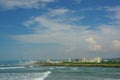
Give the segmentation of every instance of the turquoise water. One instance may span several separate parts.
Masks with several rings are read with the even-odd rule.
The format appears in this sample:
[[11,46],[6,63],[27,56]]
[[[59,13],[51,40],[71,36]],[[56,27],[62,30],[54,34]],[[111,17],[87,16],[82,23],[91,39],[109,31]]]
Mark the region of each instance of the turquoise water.
[[0,66],[0,80],[120,80],[120,68],[116,68],[102,67],[72,67],[68,66],[70,67],[59,66],[61,67],[53,66],[54,67],[50,66],[43,66],[39,67],[31,66],[27,67],[18,65],[19,64],[15,65],[15,62],[11,64],[9,64],[6,62],[5,64],[1,63]]

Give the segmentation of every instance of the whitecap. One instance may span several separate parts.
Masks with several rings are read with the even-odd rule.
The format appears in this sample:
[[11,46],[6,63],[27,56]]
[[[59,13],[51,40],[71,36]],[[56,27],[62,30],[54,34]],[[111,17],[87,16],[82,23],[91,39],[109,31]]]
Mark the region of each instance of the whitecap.
[[30,66],[28,67],[33,68],[35,66]]
[[106,78],[103,80],[120,80],[120,79],[116,79],[110,78]]
[[45,77],[46,79],[49,75],[50,73],[51,75],[51,71],[45,71],[47,72],[34,73],[4,73],[0,74],[0,80],[45,80]]
[[55,68],[62,69],[67,68],[65,67],[57,67]]
[[54,67],[50,67],[52,68],[48,68],[51,70],[56,69]]
[[15,69],[22,68],[26,68],[24,67],[0,67],[0,69],[4,69],[2,70],[7,69]]
[[77,71],[78,69],[76,66],[75,68],[71,68],[71,70]]
[[46,71],[48,72],[43,72],[39,78],[32,79],[35,80],[43,80],[47,77],[48,77],[50,73],[51,75],[51,71]]

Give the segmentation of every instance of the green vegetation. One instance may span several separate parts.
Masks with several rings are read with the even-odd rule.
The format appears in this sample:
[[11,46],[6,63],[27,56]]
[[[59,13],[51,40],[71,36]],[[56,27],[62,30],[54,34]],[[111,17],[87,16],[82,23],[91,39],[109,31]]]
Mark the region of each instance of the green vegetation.
[[38,62],[40,63],[36,63],[35,65],[40,66],[80,66],[93,67],[120,67],[120,62],[116,62],[118,63],[114,62],[105,62],[97,63],[83,62],[63,62],[57,63],[43,62]]

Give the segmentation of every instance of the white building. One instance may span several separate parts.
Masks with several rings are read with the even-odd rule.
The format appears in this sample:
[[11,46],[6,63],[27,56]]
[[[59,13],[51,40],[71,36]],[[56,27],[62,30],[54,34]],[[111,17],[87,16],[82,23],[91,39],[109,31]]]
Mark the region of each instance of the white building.
[[91,62],[101,63],[102,59],[99,57],[95,57],[97,58],[86,59],[84,58],[80,61],[83,62],[90,62],[93,63]]
[[71,62],[72,61],[71,58],[67,58],[69,59],[66,61]]

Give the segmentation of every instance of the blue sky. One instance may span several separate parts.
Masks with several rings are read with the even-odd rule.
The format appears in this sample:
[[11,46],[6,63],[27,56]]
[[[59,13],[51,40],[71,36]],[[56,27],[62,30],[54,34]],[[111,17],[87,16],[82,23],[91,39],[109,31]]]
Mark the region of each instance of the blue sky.
[[0,60],[12,60],[33,59],[55,59],[76,58],[80,58],[87,57],[87,58],[99,56],[103,58],[120,57],[120,0],[0,0]]

